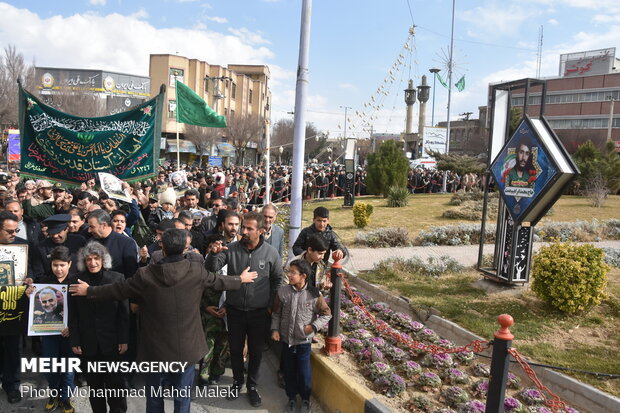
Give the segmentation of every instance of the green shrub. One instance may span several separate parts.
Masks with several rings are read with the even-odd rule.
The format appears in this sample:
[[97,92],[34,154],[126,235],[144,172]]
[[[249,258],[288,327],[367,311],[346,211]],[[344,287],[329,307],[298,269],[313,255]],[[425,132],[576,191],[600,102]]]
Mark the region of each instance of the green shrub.
[[375,208],[370,204],[360,202],[356,202],[353,207],[354,224],[358,228],[363,228],[367,226],[370,222],[370,216]]
[[605,251],[590,244],[578,245],[567,243],[555,242],[547,246],[542,247],[534,259],[532,274],[533,279],[532,290],[537,296],[564,313],[574,313],[586,310],[600,303],[606,296],[607,274],[610,268],[603,260]]
[[408,202],[409,192],[407,188],[403,186],[391,186],[388,191],[388,196],[387,194],[388,202],[388,207],[402,207],[407,206]]
[[367,232],[358,232],[356,235],[355,243],[359,245],[365,245],[374,248],[395,247],[410,246],[411,242],[409,238],[408,231],[406,228],[398,227],[400,228],[381,228]]
[[381,143],[375,152],[369,154],[367,158],[368,163],[366,180],[367,190],[372,194],[380,194],[386,198],[388,189],[392,186],[406,186],[407,182],[407,176],[409,169],[409,163],[402,149],[403,143],[389,140]]

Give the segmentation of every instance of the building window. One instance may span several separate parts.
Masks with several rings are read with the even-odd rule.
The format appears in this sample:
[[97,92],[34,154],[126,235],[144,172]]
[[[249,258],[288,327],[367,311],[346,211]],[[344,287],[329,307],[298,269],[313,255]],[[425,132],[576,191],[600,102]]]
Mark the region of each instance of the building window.
[[168,117],[169,119],[174,118],[176,118],[176,100],[168,100]]
[[232,99],[235,99],[236,95],[236,84],[237,83],[233,82],[232,83],[231,95]]
[[228,108],[224,108],[224,116],[227,116],[228,114]]
[[208,93],[209,91],[209,83],[210,79],[207,77],[204,82],[205,84],[204,89],[205,93]]
[[250,88],[249,93],[249,94],[248,98],[249,104],[252,104],[253,92]]
[[[554,129],[608,129],[608,117],[600,117],[602,118],[568,119],[550,119],[549,122],[550,126]],[[620,127],[620,118],[614,118],[612,123],[612,127],[616,128]]]
[[169,73],[169,86],[171,87],[175,87],[175,79],[182,83],[184,83],[184,70],[182,69],[170,68]]
[[230,117],[231,119],[234,118],[235,112],[232,108],[230,111]]

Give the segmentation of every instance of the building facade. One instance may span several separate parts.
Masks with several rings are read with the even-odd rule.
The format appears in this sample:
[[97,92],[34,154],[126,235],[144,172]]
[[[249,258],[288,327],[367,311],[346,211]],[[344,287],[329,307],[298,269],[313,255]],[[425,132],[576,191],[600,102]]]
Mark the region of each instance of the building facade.
[[[590,140],[598,147],[603,147],[608,139],[610,120],[611,122],[611,139],[616,142],[620,141],[620,83],[620,60],[615,57],[615,48],[597,50],[561,55],[559,72],[557,77],[545,78],[547,87],[544,115],[568,151],[572,153],[582,144]],[[530,116],[537,116],[540,110],[542,91],[541,85],[532,88],[529,94],[527,111]],[[515,90],[511,96],[511,107],[524,107],[524,90]]]
[[[151,80],[151,93],[158,93],[162,84],[166,84],[166,97],[167,107],[162,118],[162,136],[168,139],[167,151],[176,153],[176,145],[171,138],[176,138],[177,128],[181,138],[185,138],[186,126],[181,123],[177,125],[176,118],[176,100],[175,79],[182,82],[203,98],[212,109],[229,120],[239,116],[249,116],[258,119],[269,119],[271,114],[271,92],[269,88],[270,72],[268,66],[231,64],[226,67],[211,65],[206,62],[177,55],[163,54],[150,55],[149,73]],[[234,148],[226,142],[225,130],[222,130],[220,141],[208,154],[231,158],[235,156]],[[258,146],[255,142],[249,142],[243,158],[249,162],[256,157]],[[192,156],[187,153],[186,158],[191,161]],[[185,145],[188,149],[192,145]],[[181,143],[180,148],[185,148]]]
[[92,116],[110,115],[127,110],[150,99],[151,91],[150,79],[148,77],[108,71],[65,68],[35,67],[35,73],[37,90],[43,102],[50,104],[56,103],[60,110],[64,110],[62,100],[75,95],[92,95],[93,99]]
[[[162,131],[167,134],[176,134],[176,107],[175,78],[188,86],[204,99],[210,107],[218,113],[228,118],[238,116],[256,116],[260,118],[270,119],[270,111],[271,93],[268,86],[270,75],[268,66],[256,65],[230,65],[226,68],[218,65],[211,65],[206,62],[181,56],[167,55],[150,55],[150,61],[151,93],[158,93],[161,84],[166,84],[166,100],[168,104],[168,112],[163,120]],[[184,133],[184,124],[179,124],[180,133]]]

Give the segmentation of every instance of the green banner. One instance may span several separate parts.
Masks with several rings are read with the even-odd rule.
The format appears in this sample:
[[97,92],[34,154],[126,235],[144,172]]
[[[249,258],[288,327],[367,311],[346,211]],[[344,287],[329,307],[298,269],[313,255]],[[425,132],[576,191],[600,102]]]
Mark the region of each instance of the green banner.
[[163,93],[139,106],[134,109],[109,116],[94,118],[83,118],[64,113],[44,104],[27,91],[20,87],[21,172],[23,175],[69,183],[78,183],[97,178],[97,172],[110,173],[125,181],[135,181],[155,176],[158,170],[157,163],[159,158]]

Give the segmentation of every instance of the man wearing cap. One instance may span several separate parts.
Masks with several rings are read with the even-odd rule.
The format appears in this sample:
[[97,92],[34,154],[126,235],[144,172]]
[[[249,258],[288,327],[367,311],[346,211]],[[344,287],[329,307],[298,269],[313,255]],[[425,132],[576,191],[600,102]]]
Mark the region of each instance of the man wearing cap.
[[[74,198],[59,184],[53,186],[47,181],[39,181],[37,188],[37,194],[32,198],[24,200],[22,205],[25,215],[39,222],[54,214],[63,214],[68,212],[71,207],[71,203]],[[48,196],[43,202],[36,199],[38,193],[39,197]]]
[[[39,243],[31,255],[30,266],[31,266],[33,279],[36,281],[44,277],[52,277],[50,254],[52,249],[59,246],[64,246],[69,249],[73,262],[77,262],[77,254],[80,248],[86,245],[86,239],[82,236],[75,233],[70,233],[68,226],[72,216],[68,214],[57,214],[46,218],[42,223],[47,226],[48,238]],[[71,266],[70,270],[70,274],[77,274],[77,266]]]
[[36,205],[53,201],[52,185],[49,181],[45,180],[38,180],[36,186],[36,191],[33,197],[33,205]]
[[55,203],[55,210],[57,214],[66,214],[71,209],[72,205],[73,197],[60,183],[56,183],[53,187],[53,196]]

